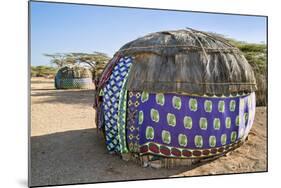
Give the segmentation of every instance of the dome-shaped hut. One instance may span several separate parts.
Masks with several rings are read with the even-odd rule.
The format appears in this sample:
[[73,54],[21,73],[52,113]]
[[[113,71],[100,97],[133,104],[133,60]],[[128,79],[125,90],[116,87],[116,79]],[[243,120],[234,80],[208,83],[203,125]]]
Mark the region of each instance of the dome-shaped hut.
[[58,89],[92,89],[93,87],[92,74],[90,70],[88,68],[80,66],[74,65],[76,66],[65,66],[59,69],[55,77],[55,88]]
[[254,120],[255,108],[255,96],[256,84],[253,70],[239,50],[220,37],[192,29],[156,32],[137,39],[124,45],[114,56],[105,69],[98,84],[100,96],[97,101],[99,120],[98,124],[105,134],[106,145],[108,150],[124,154],[129,153],[143,161],[151,159],[146,156],[159,156],[163,159],[199,159],[219,156],[241,145],[247,136]]

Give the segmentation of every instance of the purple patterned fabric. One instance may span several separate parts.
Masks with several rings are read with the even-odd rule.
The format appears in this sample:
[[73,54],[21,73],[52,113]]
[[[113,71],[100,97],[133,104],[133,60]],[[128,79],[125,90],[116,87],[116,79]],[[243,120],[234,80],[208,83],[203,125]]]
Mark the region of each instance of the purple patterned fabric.
[[[163,94],[157,99],[156,94],[146,94],[147,96],[141,99],[140,105],[138,106],[139,118],[139,123],[138,127],[140,127],[139,136],[140,137],[139,144],[140,146],[151,142],[177,148],[202,149],[222,146],[227,145],[243,138],[247,135],[253,123],[255,110],[255,94],[253,93],[249,95],[227,98],[217,98],[200,97],[172,94]],[[192,127],[189,127],[190,125],[187,120],[188,118],[192,118]],[[233,109],[233,103],[235,103],[235,108]],[[211,108],[207,106],[211,103]],[[185,137],[187,143],[185,145]]]

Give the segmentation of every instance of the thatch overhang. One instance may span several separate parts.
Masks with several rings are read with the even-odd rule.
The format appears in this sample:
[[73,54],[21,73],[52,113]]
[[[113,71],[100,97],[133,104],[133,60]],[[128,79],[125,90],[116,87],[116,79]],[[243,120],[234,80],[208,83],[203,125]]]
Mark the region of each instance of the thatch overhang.
[[117,53],[122,56],[131,56],[135,59],[128,76],[127,90],[132,91],[143,91],[173,93],[184,93],[196,95],[226,95],[247,92],[245,93],[256,91],[256,82],[253,70],[239,49],[231,45],[223,38],[192,29],[187,29],[183,30],[156,32],[135,40],[124,45]]

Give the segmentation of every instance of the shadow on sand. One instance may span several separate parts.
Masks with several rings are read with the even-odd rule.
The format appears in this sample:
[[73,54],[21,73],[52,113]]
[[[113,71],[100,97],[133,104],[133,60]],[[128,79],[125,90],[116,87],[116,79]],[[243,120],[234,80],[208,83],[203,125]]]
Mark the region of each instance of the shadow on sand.
[[92,105],[94,101],[94,98],[95,90],[73,90],[75,89],[68,90],[64,90],[46,89],[33,89],[31,90],[36,92],[31,93],[31,97],[41,97],[42,99],[35,102],[34,103],[34,104],[47,103],[53,103],[72,104],[82,104]]
[[111,155],[107,153],[103,139],[100,133],[97,133],[96,129],[85,129],[83,130],[78,130],[31,137],[31,186],[81,183],[129,180],[141,179],[164,178],[181,173],[194,168],[203,164],[190,167],[180,167],[173,169],[162,169],[144,168],[135,163],[130,161],[128,162],[124,161],[117,155]]

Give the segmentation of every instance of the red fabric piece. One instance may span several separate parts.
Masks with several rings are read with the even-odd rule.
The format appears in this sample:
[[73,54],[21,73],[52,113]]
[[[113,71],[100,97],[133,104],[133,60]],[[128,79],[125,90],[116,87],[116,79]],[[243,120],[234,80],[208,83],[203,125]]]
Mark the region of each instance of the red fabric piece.
[[107,65],[99,81],[98,86],[99,89],[103,87],[104,85],[108,80],[111,74],[113,69],[117,63],[118,63],[120,59],[120,54],[119,56],[118,54],[114,56],[110,61],[108,65],[108,67]]
[[108,80],[115,66],[119,61],[121,57],[119,54],[117,54],[111,59],[105,68],[102,74],[100,79],[96,80],[95,81],[96,90],[94,98],[93,108],[96,109],[96,120],[97,130],[103,130],[102,111],[101,105],[102,101],[102,97],[99,96],[100,91],[101,89]]

